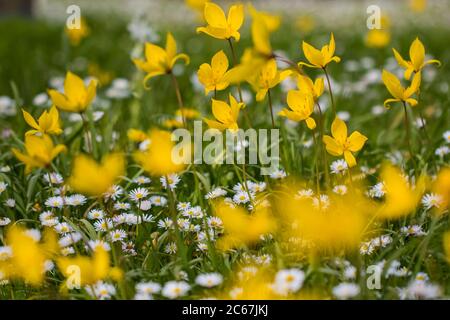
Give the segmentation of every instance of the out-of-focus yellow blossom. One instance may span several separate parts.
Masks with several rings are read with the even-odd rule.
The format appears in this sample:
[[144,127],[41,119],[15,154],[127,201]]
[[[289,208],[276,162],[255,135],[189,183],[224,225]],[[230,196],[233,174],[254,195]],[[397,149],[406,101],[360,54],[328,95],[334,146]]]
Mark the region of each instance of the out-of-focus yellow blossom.
[[317,78],[314,82],[307,76],[302,75],[298,75],[297,85],[301,93],[308,93],[312,95],[314,99],[314,101],[317,101],[319,97],[323,94],[324,90],[324,79],[322,78]]
[[7,259],[0,259],[0,271],[7,278],[13,278],[22,279],[28,283],[36,286],[41,285],[45,277],[45,266],[46,262],[51,260],[57,253],[59,246],[57,240],[57,235],[50,229],[44,231],[43,241],[36,240],[27,230],[16,225],[7,230],[5,240],[6,245],[10,247],[13,255]]
[[446,257],[447,262],[450,264],[450,231],[446,231],[448,232],[444,233],[443,240],[443,245],[444,253]]
[[399,79],[393,74],[383,69],[382,78],[385,85],[389,92],[394,98],[386,99],[384,102],[384,106],[389,108],[391,102],[401,102],[409,104],[412,107],[416,106],[418,103],[418,101],[410,96],[414,95],[419,90],[421,82],[421,72],[416,73],[413,78],[410,86],[406,88],[403,87]]
[[31,126],[33,129],[26,132],[26,135],[36,135],[51,134],[58,135],[62,133],[62,130],[59,123],[59,114],[57,108],[54,106],[52,106],[49,111],[46,110],[42,113],[37,122],[36,121],[31,114],[24,110],[22,110],[24,118],[27,124]]
[[319,50],[315,48],[303,40],[302,46],[304,55],[309,62],[310,63],[300,62],[299,67],[304,65],[308,67],[315,68],[325,68],[329,63],[333,61],[339,63],[341,59],[337,56],[334,55],[335,51],[335,42],[333,33],[332,32],[329,44],[324,46]]
[[205,7],[206,2],[212,1],[210,0],[185,0],[186,5],[192,9],[192,10],[196,11],[199,15],[203,17],[204,5]]
[[104,156],[100,164],[93,159],[85,155],[80,155],[75,158],[71,175],[68,180],[70,187],[77,192],[90,196],[100,196],[107,192],[111,187],[125,172],[125,161],[123,155],[116,153]]
[[26,174],[30,173],[33,168],[44,168],[50,165],[54,158],[61,152],[66,151],[66,147],[62,144],[54,145],[51,139],[48,135],[39,136],[33,135],[26,135],[25,138],[25,153],[20,152],[17,148],[12,148],[12,151],[16,158],[25,164],[25,172]]
[[409,0],[409,7],[410,7],[412,11],[419,13],[424,12],[427,6],[427,0]]
[[145,43],[145,60],[139,59],[132,59],[137,68],[147,73],[144,79],[144,85],[150,79],[157,76],[171,73],[174,65],[180,59],[184,60],[185,64],[189,64],[190,60],[189,56],[183,53],[177,54],[177,46],[174,37],[169,31],[166,38],[166,44],[165,49],[152,43]]
[[441,169],[437,176],[437,177],[433,184],[433,192],[442,196],[442,206],[440,206],[439,211],[441,213],[448,209],[450,202],[450,168],[448,167],[444,167],[446,168]]
[[344,250],[355,250],[360,244],[366,233],[371,230],[370,217],[369,213],[371,212],[373,207],[367,199],[355,190],[351,190],[345,195],[338,196],[330,194],[327,198],[299,198],[294,196],[295,192],[292,191],[292,186],[288,186],[286,190],[280,190],[279,196],[276,197],[275,204],[278,219],[282,225],[279,229],[280,237],[289,244],[291,249],[295,250],[295,243],[300,254],[306,251],[312,252],[331,252],[338,253]]
[[182,108],[184,109],[180,109],[176,110],[175,115],[181,119],[181,116],[184,115],[184,118],[187,119],[198,119],[200,116],[200,114],[198,110],[191,108]]
[[383,183],[385,191],[385,201],[379,211],[377,217],[384,219],[397,219],[413,213],[418,205],[425,188],[425,179],[422,175],[417,181],[415,187],[411,186],[398,168],[391,165],[385,165],[382,170],[381,175],[381,179]]
[[314,28],[316,24],[314,17],[310,15],[304,15],[302,16],[301,16],[296,20],[295,25],[298,29],[299,31],[304,33],[307,34],[311,32]]
[[68,37],[70,42],[72,46],[77,46],[80,44],[81,40],[85,38],[89,35],[90,31],[89,27],[85,19],[81,18],[80,21],[80,28],[67,28],[67,26],[66,25],[65,32]]
[[74,257],[61,257],[57,259],[57,265],[62,274],[67,278],[70,278],[74,273],[74,267],[80,271],[75,274],[80,275],[79,282],[80,286],[92,285],[101,280],[109,278],[116,281],[119,281],[122,273],[118,267],[111,267],[109,253],[99,246],[94,249],[92,257],[78,255]]
[[205,95],[212,91],[220,91],[225,89],[229,86],[229,82],[224,81],[224,76],[228,69],[229,63],[227,57],[223,51],[220,51],[214,55],[211,61],[211,65],[204,63],[201,65],[197,73],[199,81],[202,83],[205,89]]
[[127,138],[134,142],[142,142],[147,139],[148,139],[148,136],[144,131],[132,128],[127,131]]
[[239,31],[244,21],[244,8],[242,4],[232,5],[229,9],[227,18],[221,7],[214,3],[210,2],[206,2],[204,8],[204,16],[207,26],[197,28],[197,33],[202,32],[212,37],[219,39],[229,39],[233,38],[237,41],[241,40]]
[[[175,145],[171,138],[171,133],[164,130],[153,129],[148,136],[150,143],[147,151],[139,151],[134,154],[134,158],[137,163],[142,166],[143,169],[152,175],[157,176],[165,176],[172,173],[178,173],[184,169],[187,161],[182,158],[176,161],[173,157],[172,152]],[[178,157],[188,157],[188,154],[179,154]]]
[[362,149],[364,145],[368,138],[359,132],[355,131],[349,136],[347,136],[347,127],[344,121],[337,117],[336,117],[332,124],[331,129],[332,137],[328,135],[324,135],[323,140],[325,144],[327,152],[334,156],[340,156],[343,154],[346,161],[349,167],[354,167],[356,164],[356,160],[352,153],[356,152]]
[[398,52],[397,50],[393,48],[394,55],[397,61],[400,66],[406,69],[404,75],[405,79],[409,80],[413,72],[418,74],[426,65],[431,64],[436,64],[439,66],[441,65],[440,61],[434,59],[425,61],[425,50],[424,46],[420,40],[417,37],[412,43],[409,51],[410,61],[404,60],[402,56]]
[[217,129],[221,131],[228,129],[232,131],[235,131],[239,129],[237,121],[239,116],[240,109],[244,107],[244,103],[238,103],[236,99],[230,94],[229,97],[230,105],[223,101],[212,99],[212,112],[214,116],[217,121],[204,118],[204,120],[210,128]]
[[390,31],[383,29],[372,29],[367,32],[365,40],[366,45],[370,48],[383,48],[387,46],[390,43],[391,37]]
[[224,236],[218,240],[218,247],[223,250],[227,250],[233,248],[237,248],[254,244],[260,241],[262,236],[275,231],[276,229],[276,224],[271,214],[270,208],[259,205],[255,208],[253,212],[249,214],[244,208],[236,206],[234,207],[222,201],[220,201],[215,204],[214,209],[215,215],[219,217],[222,220],[224,229]]
[[269,29],[263,19],[259,18],[254,18],[252,23],[251,30],[253,45],[252,53],[257,56],[261,56],[263,58],[269,59],[273,56],[273,52],[272,47],[270,41],[270,33]]
[[281,18],[279,16],[266,12],[257,10],[251,3],[250,4],[249,2],[248,7],[250,14],[254,20],[258,20],[262,21],[265,25],[268,31],[271,32],[276,31],[279,27],[281,22]]
[[112,81],[113,77],[113,73],[102,69],[101,68],[98,64],[94,63],[90,63],[88,66],[88,74],[99,81],[100,86],[106,86]]
[[316,122],[311,116],[313,112],[314,104],[314,98],[309,92],[305,93],[300,91],[294,90],[288,91],[287,99],[287,103],[290,109],[285,108],[281,111],[279,113],[280,116],[284,116],[293,121],[299,122],[304,120],[308,128],[312,130],[316,127]]
[[293,73],[291,70],[287,70],[279,71],[275,59],[270,59],[263,67],[255,76],[248,79],[248,81],[256,92],[256,101],[262,101],[265,97],[270,89],[274,87],[284,80]]
[[86,86],[81,78],[69,71],[66,75],[64,83],[64,94],[57,91],[58,90],[50,89],[49,88],[48,93],[53,102],[59,109],[70,112],[75,112],[79,113],[85,111],[94,99],[96,95],[97,80],[91,80],[88,86]]
[[162,124],[165,128],[170,129],[177,128],[181,128],[183,127],[183,123],[177,119],[166,119]]

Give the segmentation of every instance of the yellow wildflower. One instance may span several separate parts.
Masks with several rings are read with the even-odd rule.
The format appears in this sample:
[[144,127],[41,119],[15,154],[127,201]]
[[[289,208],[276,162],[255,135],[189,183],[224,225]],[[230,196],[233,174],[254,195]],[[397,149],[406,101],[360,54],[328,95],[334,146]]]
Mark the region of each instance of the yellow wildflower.
[[372,29],[367,32],[365,40],[367,47],[372,48],[381,48],[385,47],[390,43],[391,35],[389,31],[388,30],[380,29]]
[[89,35],[90,31],[89,27],[85,19],[82,18],[80,21],[80,27],[78,28],[67,28],[67,26],[66,25],[65,32],[66,34],[69,39],[71,45],[73,46],[77,46],[80,44],[81,40],[85,38]]
[[53,102],[59,109],[70,112],[77,112],[79,113],[85,111],[94,99],[96,95],[97,80],[91,80],[88,86],[86,87],[82,79],[69,71],[66,75],[64,83],[64,94],[57,91],[53,89],[48,90],[48,93],[51,98]]
[[211,65],[204,63],[201,65],[198,71],[198,79],[203,85],[205,89],[205,95],[212,91],[220,91],[225,89],[229,86],[229,82],[224,80],[224,76],[228,69],[229,63],[227,57],[223,51],[220,51],[214,55],[211,61]]
[[450,264],[450,231],[446,231],[448,232],[444,233],[443,240],[443,246],[446,259],[449,264]]
[[77,192],[91,196],[100,196],[107,192],[111,187],[125,172],[125,161],[123,155],[117,154],[110,154],[105,156],[100,164],[93,159],[85,155],[80,155],[75,158],[71,175],[68,180],[68,184]]
[[250,78],[248,81],[252,86],[256,92],[256,101],[262,101],[265,97],[267,93],[270,89],[274,87],[287,78],[293,72],[290,70],[285,70],[281,71],[277,70],[277,65],[275,59],[271,59],[265,64],[261,70],[257,73],[255,77]]
[[134,142],[142,142],[147,139],[148,139],[148,136],[144,131],[132,128],[127,131],[127,138]]
[[42,113],[37,122],[32,116],[31,114],[24,110],[22,110],[24,118],[27,124],[31,126],[33,129],[26,132],[26,135],[34,135],[53,134],[58,135],[62,133],[62,129],[60,128],[59,119],[59,114],[57,108],[54,106],[52,106],[49,111],[46,110]]
[[288,91],[287,102],[290,109],[285,108],[281,111],[279,113],[280,116],[284,116],[293,121],[299,122],[304,120],[308,128],[312,130],[316,127],[316,122],[311,116],[313,112],[314,105],[314,101],[313,97],[309,92],[307,93],[295,90]]
[[410,86],[406,88],[403,87],[399,79],[393,74],[383,69],[382,79],[386,87],[390,93],[394,98],[387,99],[383,102],[385,107],[389,107],[389,104],[393,102],[400,102],[408,104],[412,107],[416,106],[418,103],[418,101],[410,96],[414,95],[419,90],[421,82],[421,73],[419,72],[415,74],[412,81]]
[[324,46],[319,50],[315,48],[303,40],[302,46],[304,55],[309,62],[310,63],[300,62],[299,67],[304,65],[308,67],[315,68],[325,68],[329,63],[333,61],[339,63],[341,59],[337,56],[334,56],[335,50],[335,42],[333,33],[332,32],[329,44]]
[[334,156],[340,156],[343,154],[346,161],[349,167],[354,167],[356,164],[356,160],[352,153],[361,150],[367,140],[367,138],[359,132],[355,131],[349,136],[347,136],[347,127],[344,121],[336,117],[332,124],[331,129],[332,137],[324,134],[323,141],[326,146],[328,153]]
[[314,99],[314,101],[317,101],[319,97],[323,94],[324,90],[324,79],[322,78],[317,78],[314,82],[307,76],[302,75],[298,75],[297,86],[298,87],[300,92],[303,93],[308,93],[312,95]]
[[175,64],[179,59],[183,59],[185,62],[185,64],[189,64],[190,60],[188,56],[183,53],[177,54],[177,46],[174,38],[170,32],[167,32],[166,43],[165,49],[152,43],[145,43],[145,60],[137,59],[132,59],[138,69],[142,70],[147,73],[146,77],[144,79],[144,84],[150,79],[156,76],[166,74],[170,74]]
[[230,105],[225,102],[213,99],[212,100],[212,112],[217,121],[204,118],[204,120],[210,128],[217,129],[221,131],[228,129],[232,131],[239,130],[237,121],[238,119],[240,109],[245,105],[242,103],[238,103],[236,99],[230,94],[229,97]]
[[54,145],[51,139],[48,135],[39,136],[31,135],[27,135],[25,138],[25,149],[26,153],[22,153],[17,149],[13,147],[12,151],[16,158],[25,164],[25,172],[26,174],[30,173],[33,168],[42,168],[47,167],[58,154],[66,150],[66,148],[63,144]]
[[197,27],[197,33],[202,32],[218,39],[224,39],[228,40],[233,38],[238,42],[240,38],[240,33],[238,32],[244,21],[244,8],[242,4],[232,5],[229,9],[227,18],[224,12],[217,4],[210,2],[206,2],[204,8],[204,18],[207,23],[206,27]]
[[439,67],[441,64],[439,60],[429,60],[425,61],[425,50],[424,46],[420,40],[417,37],[412,43],[410,47],[409,53],[410,57],[410,61],[404,60],[402,56],[398,52],[398,51],[393,48],[394,55],[397,61],[400,66],[406,69],[404,75],[405,79],[409,80],[413,72],[418,74],[426,65],[431,64],[437,64]]

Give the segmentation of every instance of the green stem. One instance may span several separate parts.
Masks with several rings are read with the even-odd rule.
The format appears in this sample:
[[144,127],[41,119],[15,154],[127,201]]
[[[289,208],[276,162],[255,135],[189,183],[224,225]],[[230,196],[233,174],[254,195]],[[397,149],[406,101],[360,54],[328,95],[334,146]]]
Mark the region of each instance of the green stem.
[[269,111],[271,116],[272,128],[275,129],[275,124],[273,112],[273,107],[272,102],[270,88],[268,91],[268,101]]
[[183,127],[186,127],[186,121],[185,117],[184,106],[180,90],[178,82],[173,72],[170,72],[170,73],[172,80],[173,85],[175,90],[177,99],[181,114],[182,119]]
[[336,108],[334,100],[333,92],[332,91],[331,84],[328,73],[326,69],[326,67],[324,67],[323,70],[325,74],[327,82],[330,95],[331,102],[334,115],[335,117],[336,115]]

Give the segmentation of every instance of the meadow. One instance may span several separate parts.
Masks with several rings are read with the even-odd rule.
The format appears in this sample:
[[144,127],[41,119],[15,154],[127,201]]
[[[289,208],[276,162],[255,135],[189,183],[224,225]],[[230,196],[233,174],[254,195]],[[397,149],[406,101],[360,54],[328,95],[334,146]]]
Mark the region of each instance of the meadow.
[[[405,1],[402,13],[381,13],[380,29],[368,30],[365,14],[346,25],[331,26],[312,14],[262,11],[256,4],[189,0],[185,2],[194,17],[191,22],[154,24],[143,16],[131,18],[82,14],[80,28],[68,29],[64,23],[43,19],[3,18],[0,22],[0,282],[0,299],[447,299],[450,294],[450,230],[448,210],[450,193],[449,45],[450,26],[417,18],[427,14],[426,1]],[[182,128],[192,133],[196,122],[222,136],[229,134],[238,136],[234,150],[249,154],[254,145],[240,136],[240,129],[278,130],[279,167],[268,174],[262,174],[262,163],[194,163],[185,148],[185,164],[174,161],[172,131]]]

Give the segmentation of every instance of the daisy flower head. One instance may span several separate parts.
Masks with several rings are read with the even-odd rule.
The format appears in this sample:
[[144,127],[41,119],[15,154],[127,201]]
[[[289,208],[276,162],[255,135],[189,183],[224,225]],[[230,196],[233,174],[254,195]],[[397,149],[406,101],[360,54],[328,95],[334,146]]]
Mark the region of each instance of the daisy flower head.
[[302,287],[305,277],[304,272],[298,269],[285,269],[277,272],[275,276],[275,280],[272,286],[273,290],[278,294],[283,295],[287,295],[290,293],[294,293],[298,291]]
[[210,199],[215,199],[219,197],[225,196],[227,193],[225,190],[220,187],[216,187],[205,195],[205,199],[212,200]]
[[59,233],[59,234],[63,234],[68,233],[73,231],[73,229],[68,223],[64,222],[60,223],[59,223],[54,227],[55,231]]
[[210,288],[220,285],[223,281],[223,277],[220,273],[214,272],[212,273],[206,273],[198,275],[195,280],[195,283],[203,287]]
[[424,195],[421,201],[423,206],[428,210],[429,210],[434,207],[435,208],[439,209],[442,205],[444,202],[444,200],[442,196],[438,194],[434,193],[428,193]]
[[302,189],[298,190],[296,195],[295,196],[296,199],[300,199],[311,198],[314,196],[314,191],[311,189]]
[[151,179],[145,176],[139,176],[134,179],[133,178],[133,182],[139,185],[142,185],[151,183]]
[[143,188],[137,188],[132,190],[131,190],[129,194],[129,197],[132,201],[137,202],[143,201],[148,195],[149,193],[147,189]]
[[147,282],[141,282],[136,284],[136,293],[143,294],[150,294],[148,295],[158,294],[161,290],[161,286],[159,283],[151,281]]
[[282,179],[286,177],[287,177],[287,173],[282,169],[278,169],[274,171],[270,174],[270,178],[273,179]]
[[139,205],[139,209],[143,211],[147,211],[151,209],[152,205],[151,201],[147,200],[142,200],[144,201],[141,201]]
[[422,236],[426,235],[426,232],[424,232],[421,226],[417,225],[410,225],[408,226],[403,226],[400,230],[404,235],[409,236],[416,236],[414,237]]
[[162,176],[160,179],[161,185],[162,183],[163,188],[167,189],[169,186],[170,190],[174,190],[179,182],[180,182],[180,178],[178,174],[173,173],[166,176]]
[[336,174],[336,175],[343,174],[348,170],[348,166],[347,162],[343,159],[339,159],[332,162],[330,166],[331,173]]
[[360,288],[357,284],[353,283],[343,282],[333,288],[332,291],[333,295],[337,298],[343,300],[345,300],[353,298],[359,294],[360,292]]
[[102,300],[108,300],[112,298],[116,293],[116,289],[115,289],[114,285],[107,283],[102,282],[104,281],[100,281],[98,282],[92,286],[86,286],[86,288],[85,288],[89,295],[97,299]]
[[233,197],[233,201],[237,204],[244,204],[250,202],[249,193],[245,191],[238,191]]
[[39,219],[41,223],[43,226],[52,227],[58,224],[59,222],[58,218],[54,216],[52,212],[50,211],[44,211],[39,215]]
[[63,183],[64,181],[62,177],[59,173],[55,172],[51,172],[53,173],[48,173],[44,174],[44,180],[48,183],[52,185],[59,185]]
[[187,210],[191,208],[191,203],[189,202],[181,202],[177,203],[177,207],[176,205],[178,211],[183,211]]
[[10,219],[7,217],[0,217],[0,226],[5,226],[10,224],[11,223],[11,219]]
[[5,261],[11,258],[13,254],[12,248],[9,246],[0,246],[0,261]]
[[117,210],[127,210],[131,208],[131,205],[129,203],[123,202],[116,202],[114,205],[114,209]]
[[5,205],[6,206],[10,208],[14,208],[16,204],[16,203],[15,199],[11,198],[7,198],[9,199],[6,199],[4,203]]
[[443,137],[446,143],[450,143],[450,130],[448,130],[443,133]]
[[339,195],[344,195],[346,194],[348,190],[346,186],[344,185],[337,185],[333,187],[333,192]]
[[166,283],[165,284],[162,290],[162,295],[167,298],[171,299],[175,299],[180,297],[186,295],[190,289],[190,285],[187,282],[183,281],[170,281]]
[[176,254],[177,252],[177,246],[175,242],[171,242],[167,244],[164,251],[168,254]]
[[4,192],[8,186],[8,184],[2,181],[0,181],[0,194]]
[[116,230],[110,231],[109,236],[112,242],[115,242],[124,240],[127,236],[126,231],[122,229],[118,229]]
[[312,198],[313,206],[317,209],[321,210],[325,210],[329,208],[330,204],[330,200],[328,195],[324,194],[322,194],[318,196]]
[[100,248],[106,251],[110,251],[111,249],[110,245],[106,242],[102,240],[90,240],[88,243],[89,248],[93,251],[95,251]]
[[386,191],[386,188],[383,182],[379,182],[370,188],[368,192],[369,196],[373,198],[381,198],[385,195]]
[[436,155],[443,158],[444,157],[448,154],[450,153],[450,148],[447,146],[442,146],[438,148],[435,151],[435,155]]
[[170,218],[166,217],[165,219],[159,220],[157,224],[159,228],[163,229],[167,229],[166,230],[172,227],[173,225],[173,220]]
[[65,201],[67,205],[72,206],[78,206],[82,205],[86,203],[87,199],[84,195],[79,194],[75,194],[65,198]]
[[111,219],[107,218],[105,219],[100,219],[94,222],[94,229],[98,232],[106,232],[112,229],[113,227],[113,222]]
[[162,207],[166,206],[167,202],[167,199],[165,197],[161,196],[153,196],[149,199],[152,204],[152,205]]
[[107,199],[117,200],[122,195],[124,191],[123,188],[118,185],[112,185],[109,190],[109,191],[104,194],[104,197]]
[[88,213],[87,215],[88,219],[95,220],[102,219],[104,217],[104,213],[103,210],[99,209],[91,209]]
[[45,202],[45,204],[47,207],[58,208],[62,208],[64,204],[64,201],[62,197],[58,196],[48,198]]

